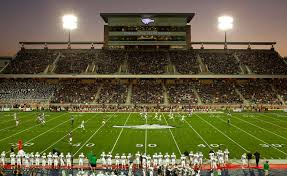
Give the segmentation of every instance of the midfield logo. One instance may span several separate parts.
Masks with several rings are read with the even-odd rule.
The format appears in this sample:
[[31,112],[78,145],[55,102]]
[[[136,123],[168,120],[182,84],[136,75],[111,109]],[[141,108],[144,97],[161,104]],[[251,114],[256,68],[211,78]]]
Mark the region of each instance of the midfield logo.
[[145,18],[141,19],[142,23],[146,25],[147,25],[154,22],[155,20],[148,18]]

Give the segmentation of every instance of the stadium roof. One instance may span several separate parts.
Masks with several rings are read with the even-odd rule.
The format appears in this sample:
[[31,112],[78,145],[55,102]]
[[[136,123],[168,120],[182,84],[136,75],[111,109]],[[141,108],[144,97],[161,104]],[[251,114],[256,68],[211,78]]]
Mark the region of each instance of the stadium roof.
[[192,20],[195,15],[195,13],[100,13],[100,15],[107,24],[108,22],[108,18],[111,17],[132,17],[130,16],[139,17],[184,17],[186,18],[186,22],[188,23]]

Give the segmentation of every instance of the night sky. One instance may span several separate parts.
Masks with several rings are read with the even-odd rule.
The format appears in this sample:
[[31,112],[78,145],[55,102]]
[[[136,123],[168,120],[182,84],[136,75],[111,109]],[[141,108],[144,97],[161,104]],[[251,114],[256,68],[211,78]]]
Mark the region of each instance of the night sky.
[[234,29],[228,33],[228,40],[235,41],[274,41],[278,42],[276,48],[282,56],[287,56],[287,0],[0,0],[0,55],[14,55],[19,48],[18,41],[67,41],[67,33],[62,29],[61,16],[67,13],[73,13],[79,17],[79,28],[72,33],[72,40],[81,41],[89,41],[94,40],[99,41],[103,41],[103,22],[99,14],[101,12],[141,12],[145,13],[160,12],[193,12],[197,14],[192,21],[192,41],[223,41],[224,37],[224,33],[217,29],[217,17],[224,14],[232,15],[235,19],[234,25]]

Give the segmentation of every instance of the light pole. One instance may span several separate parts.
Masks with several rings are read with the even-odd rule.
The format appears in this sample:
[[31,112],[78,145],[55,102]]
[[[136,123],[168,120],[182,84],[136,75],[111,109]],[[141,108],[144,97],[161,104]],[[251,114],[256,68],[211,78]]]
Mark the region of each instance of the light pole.
[[223,31],[225,32],[225,36],[224,49],[227,49],[227,31],[232,29],[233,27],[233,21],[234,21],[233,17],[229,16],[220,16],[222,17],[218,17],[218,28]]
[[78,25],[77,24],[78,20],[76,16],[71,14],[67,15],[64,15],[62,18],[63,28],[67,30],[68,30],[68,46],[69,50],[71,48],[70,44],[71,40],[71,31],[77,29]]

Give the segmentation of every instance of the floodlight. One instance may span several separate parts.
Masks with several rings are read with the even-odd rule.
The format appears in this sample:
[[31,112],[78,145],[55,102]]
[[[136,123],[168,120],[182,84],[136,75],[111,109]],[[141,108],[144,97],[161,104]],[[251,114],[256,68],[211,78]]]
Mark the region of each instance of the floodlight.
[[233,28],[233,21],[234,21],[233,17],[229,16],[222,16],[218,18],[218,28],[221,30],[225,31],[229,30]]
[[78,20],[76,16],[72,15],[64,15],[62,19],[63,24],[63,28],[68,30],[72,30],[77,29],[77,22]]
[[227,49],[227,39],[226,35],[227,31],[232,29],[233,27],[233,21],[234,21],[233,17],[229,16],[221,16],[219,17],[218,18],[218,28],[223,31],[225,32],[225,38],[224,49]]

